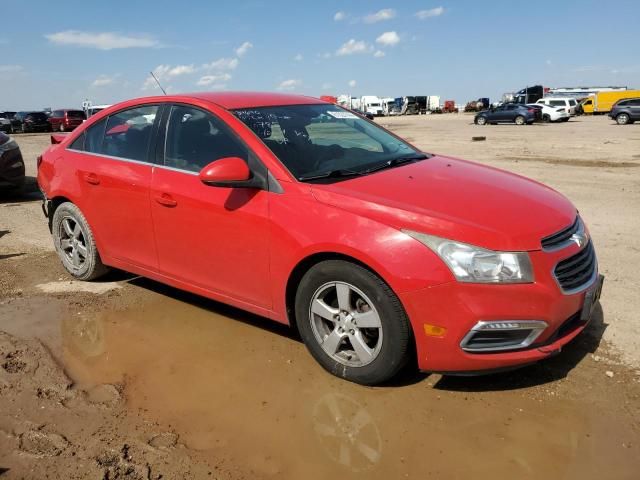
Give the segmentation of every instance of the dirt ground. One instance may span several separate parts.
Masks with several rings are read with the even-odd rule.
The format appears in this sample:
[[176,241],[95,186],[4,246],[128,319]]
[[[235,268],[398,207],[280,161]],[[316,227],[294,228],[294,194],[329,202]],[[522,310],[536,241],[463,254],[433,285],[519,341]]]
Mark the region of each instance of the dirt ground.
[[[301,342],[284,327],[250,314],[131,275],[116,271],[102,281],[88,284],[71,281],[55,257],[32,177],[25,194],[0,196],[0,479],[32,479],[325,478],[473,478],[637,479],[640,468],[640,325],[636,313],[640,308],[637,269],[640,265],[640,125],[618,127],[604,117],[581,117],[564,124],[474,126],[470,115],[450,115],[386,118],[377,120],[425,150],[475,160],[535,178],[563,192],[577,205],[591,230],[606,281],[601,304],[587,330],[557,356],[545,362],[510,373],[475,378],[445,377],[408,371],[392,385],[368,389],[328,376],[310,357]],[[18,135],[17,140],[28,164],[28,175],[35,176],[35,157],[47,146],[47,135]],[[472,141],[472,136],[487,136],[485,141]]]

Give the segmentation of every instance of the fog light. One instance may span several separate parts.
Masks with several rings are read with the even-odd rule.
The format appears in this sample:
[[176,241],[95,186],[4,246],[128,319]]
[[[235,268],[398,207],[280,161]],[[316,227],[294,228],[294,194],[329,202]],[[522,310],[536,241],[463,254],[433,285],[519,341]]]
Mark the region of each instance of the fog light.
[[485,352],[511,350],[525,348],[532,344],[547,327],[546,322],[535,320],[525,320],[521,321],[513,320],[508,320],[504,321],[479,321],[465,336],[460,345],[463,350],[471,352]]

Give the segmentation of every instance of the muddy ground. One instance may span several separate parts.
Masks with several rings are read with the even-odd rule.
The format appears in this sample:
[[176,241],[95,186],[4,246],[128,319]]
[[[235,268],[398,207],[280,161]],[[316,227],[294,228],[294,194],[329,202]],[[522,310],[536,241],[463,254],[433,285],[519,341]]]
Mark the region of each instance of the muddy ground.
[[[638,280],[636,272],[640,264],[640,125],[617,127],[603,117],[581,118],[559,125],[477,127],[463,114],[379,119],[426,150],[473,159],[542,180],[571,197],[589,223],[606,280],[602,301],[588,330],[553,359],[518,371],[478,378],[445,377],[408,371],[392,385],[368,389],[328,376],[310,357],[301,343],[285,326],[119,271],[91,285],[71,281],[56,259],[32,182],[25,194],[0,197],[0,479],[83,478],[94,479],[222,478],[469,478],[578,478],[637,479],[640,468],[640,344]],[[35,157],[49,141],[46,135],[17,135],[32,177],[35,173]],[[486,135],[486,141],[472,142],[471,136]]]

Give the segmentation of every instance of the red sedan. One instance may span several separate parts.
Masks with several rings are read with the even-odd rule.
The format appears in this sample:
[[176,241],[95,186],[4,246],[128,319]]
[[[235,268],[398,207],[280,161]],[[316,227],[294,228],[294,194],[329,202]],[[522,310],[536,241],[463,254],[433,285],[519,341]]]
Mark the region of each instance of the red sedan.
[[133,272],[295,326],[311,353],[327,371],[360,384],[376,384],[391,379],[407,362],[416,362],[421,370],[454,373],[489,371],[527,364],[551,356],[584,329],[602,288],[594,248],[576,208],[562,195],[534,181],[479,164],[423,152],[385,129],[336,105],[303,96],[251,93],[201,93],[134,99],[111,107],[92,117],[70,135],[52,135],[53,145],[39,158],[38,181],[46,196],[46,208],[57,253],[66,269],[77,279],[92,280],[105,273],[109,266]]

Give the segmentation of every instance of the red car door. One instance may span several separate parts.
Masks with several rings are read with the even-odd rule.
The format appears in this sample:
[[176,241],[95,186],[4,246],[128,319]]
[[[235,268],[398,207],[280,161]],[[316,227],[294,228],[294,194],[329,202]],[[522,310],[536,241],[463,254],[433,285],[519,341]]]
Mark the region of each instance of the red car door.
[[[75,160],[80,189],[79,204],[97,238],[103,254],[109,257],[151,270],[157,270],[157,259],[149,201],[149,191],[153,167],[149,159],[149,149],[155,120],[159,107],[155,105],[147,105],[121,111],[90,127],[68,150],[70,159]],[[84,145],[77,147],[80,151],[73,148],[82,141]]]
[[165,146],[161,164],[154,168],[151,187],[151,208],[161,273],[200,288],[264,308],[271,308],[269,280],[269,223],[268,212],[269,192],[248,188],[227,188],[204,185],[197,175],[203,167],[215,160],[227,157],[238,157],[248,160],[249,150],[222,121],[209,112],[191,106],[173,105],[167,118]]

